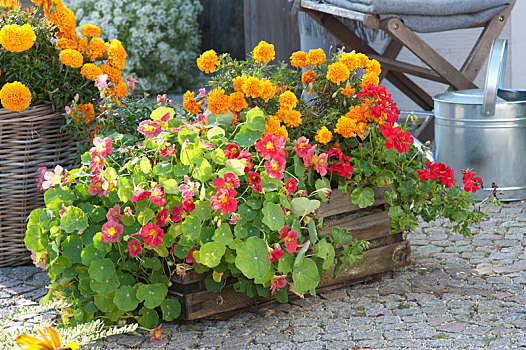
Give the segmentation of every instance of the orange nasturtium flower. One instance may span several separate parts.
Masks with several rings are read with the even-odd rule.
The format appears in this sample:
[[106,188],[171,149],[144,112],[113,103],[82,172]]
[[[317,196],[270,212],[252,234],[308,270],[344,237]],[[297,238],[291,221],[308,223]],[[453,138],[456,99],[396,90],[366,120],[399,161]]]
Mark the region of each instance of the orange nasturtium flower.
[[[19,345],[25,346],[24,349],[29,350],[51,350],[60,349],[62,345],[59,334],[52,328],[48,327],[46,330],[49,336],[49,338],[44,332],[39,329],[37,329],[43,339],[39,339],[31,336],[25,335],[19,335],[14,341]],[[79,344],[75,342],[65,345],[65,348],[69,348],[73,350],[78,350]]]
[[33,30],[29,24],[25,24],[21,26],[14,24],[4,26],[0,31],[0,44],[8,51],[17,53],[25,51],[31,48],[36,40],[36,36]]
[[197,65],[200,70],[206,73],[213,73],[218,65],[220,64],[219,59],[215,51],[213,50],[209,50],[201,54],[197,59]]
[[24,109],[29,107],[31,102],[31,93],[29,89],[23,84],[17,81],[11,83],[6,83],[0,91],[0,100],[3,107],[9,110],[19,112]]

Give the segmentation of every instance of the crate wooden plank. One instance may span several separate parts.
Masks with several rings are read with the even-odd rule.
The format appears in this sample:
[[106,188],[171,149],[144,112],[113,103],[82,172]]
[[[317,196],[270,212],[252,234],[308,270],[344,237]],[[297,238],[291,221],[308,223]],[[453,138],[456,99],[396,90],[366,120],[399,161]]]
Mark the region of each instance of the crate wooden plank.
[[[409,242],[405,241],[369,250],[364,252],[363,261],[352,265],[345,264],[341,266],[339,275],[333,279],[333,268],[329,269],[325,274],[318,287],[316,292],[321,292],[336,289],[347,285],[351,285],[373,277],[378,275],[410,264],[411,258],[410,247]],[[239,293],[235,291],[232,284],[225,286],[220,294],[212,292],[206,290],[181,296],[184,312],[185,320],[193,320],[230,314],[234,311],[250,307],[261,306],[273,301],[273,298],[249,298],[245,293]]]
[[[332,192],[330,201],[326,202],[322,202],[320,207],[317,212],[317,218],[325,217],[329,217],[335,215],[347,213],[351,213],[363,211],[364,210],[351,202],[351,194],[345,193],[338,190],[333,190]],[[385,203],[384,193],[385,195],[385,188],[374,188],[375,202],[375,206],[378,205]]]
[[336,226],[347,229],[355,239],[371,241],[370,240],[375,239],[384,235],[390,230],[390,219],[386,210],[377,210],[368,215],[355,218],[351,215],[338,215],[327,218],[324,218],[323,224],[323,228],[321,232],[322,235],[328,235],[333,227]]

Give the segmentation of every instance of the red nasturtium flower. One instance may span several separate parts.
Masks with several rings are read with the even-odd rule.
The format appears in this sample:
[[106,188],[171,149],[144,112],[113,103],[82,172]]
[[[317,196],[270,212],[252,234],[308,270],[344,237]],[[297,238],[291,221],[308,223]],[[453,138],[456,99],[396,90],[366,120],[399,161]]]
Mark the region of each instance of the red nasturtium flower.
[[282,136],[279,140],[274,134],[268,134],[254,145],[256,149],[264,159],[269,160],[278,157],[283,156],[282,150],[284,147],[286,142],[286,138]]
[[157,224],[153,223],[149,223],[142,227],[140,232],[139,232],[131,236],[138,237],[144,237],[144,244],[148,246],[158,246],[162,243],[164,235],[164,231],[160,228],[159,228]]
[[250,172],[249,175],[250,184],[253,185],[255,185],[260,184],[261,180],[261,178],[259,174],[255,172]]
[[284,172],[286,164],[286,160],[284,156],[281,153],[280,155],[273,158],[267,161],[264,165],[268,175],[273,178],[280,180],[284,177]]
[[294,178],[290,178],[286,181],[285,186],[285,187],[287,191],[288,192],[286,197],[289,197],[291,194],[297,190],[297,182]]
[[252,156],[250,152],[246,151],[242,151],[239,156],[238,158],[245,167],[244,170],[245,173],[247,173],[251,170],[253,169],[254,165],[252,161]]
[[277,290],[285,287],[287,283],[286,279],[287,275],[282,275],[278,276],[276,275],[271,278],[271,286],[270,288],[272,292],[272,296],[274,294]]
[[213,185],[218,188],[223,188],[229,190],[234,197],[237,193],[234,188],[239,188],[240,184],[240,181],[236,175],[232,173],[228,173],[224,175],[224,178],[218,178],[214,181]]
[[287,252],[292,253],[293,253],[297,250],[298,246],[297,240],[298,236],[298,232],[296,230],[292,230],[287,233],[287,235],[284,240],[285,245]]
[[280,235],[280,240],[282,240],[286,237],[288,232],[289,232],[289,228],[290,226],[288,225],[283,226],[279,231]]
[[163,226],[168,218],[168,213],[166,208],[163,208],[157,215],[156,217],[158,226]]
[[211,197],[210,201],[212,209],[220,211],[221,215],[225,215],[229,212],[235,212],[238,206],[237,201],[228,189],[222,188],[218,188],[216,195]]
[[121,210],[120,206],[117,204],[112,208],[110,208],[106,216],[106,217],[108,221],[112,220],[117,221],[121,221],[122,219],[122,214],[120,214]]
[[119,224],[117,221],[111,220],[107,222],[102,226],[102,234],[101,238],[103,242],[108,243],[111,241],[113,242],[117,242],[119,238],[123,231],[123,225]]
[[197,250],[196,249],[195,247],[192,247],[188,252],[186,257],[185,260],[187,264],[196,264],[196,261],[193,255],[193,252]]
[[136,240],[130,240],[127,245],[129,252],[132,257],[136,257],[138,255],[142,253],[142,247],[140,242]]
[[188,212],[192,212],[195,208],[195,204],[192,197],[187,197],[183,198],[183,203],[182,205],[185,211]]
[[224,151],[224,154],[227,158],[232,159],[238,158],[238,155],[239,157],[241,151],[240,147],[237,144],[231,143],[229,144],[228,144]]
[[182,205],[180,206],[175,205],[171,212],[172,215],[171,220],[172,221],[175,223],[176,223],[182,220],[182,215],[184,211]]
[[160,156],[164,158],[168,158],[174,156],[175,154],[175,150],[174,145],[171,145],[171,146],[164,148],[160,151]]
[[134,202],[138,202],[147,198],[151,196],[151,191],[149,190],[145,190],[139,187],[138,187],[134,189],[134,193],[133,195],[130,199],[130,201]]
[[151,335],[150,342],[152,342],[155,340],[161,340],[162,338],[162,336],[163,330],[161,329],[162,325],[161,323],[160,325],[151,330]]
[[284,250],[279,247],[275,249],[269,251],[269,258],[271,263],[279,259],[284,256]]

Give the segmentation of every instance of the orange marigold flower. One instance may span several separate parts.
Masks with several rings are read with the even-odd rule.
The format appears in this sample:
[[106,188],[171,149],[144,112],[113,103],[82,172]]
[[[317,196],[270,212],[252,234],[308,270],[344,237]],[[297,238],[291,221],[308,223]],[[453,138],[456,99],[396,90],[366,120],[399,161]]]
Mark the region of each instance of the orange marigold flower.
[[340,88],[341,93],[347,97],[350,97],[351,95],[356,93],[355,89],[350,86],[351,85],[346,85],[345,88]]
[[33,30],[29,24],[25,24],[21,26],[15,24],[4,26],[0,31],[0,43],[4,49],[8,51],[17,53],[25,51],[31,48],[36,40],[36,36]]
[[275,84],[270,81],[263,79],[260,81],[261,85],[261,90],[260,97],[264,99],[269,99],[273,97],[278,90],[278,88]]
[[[107,94],[110,96],[115,96],[113,97],[120,98],[124,98],[128,91],[127,85],[122,80],[116,84],[109,89],[108,90]],[[117,103],[120,107],[121,104],[119,100],[117,99]]]
[[310,70],[306,71],[302,74],[302,83],[306,86],[313,82],[315,79],[315,72]]
[[361,53],[357,53],[356,56],[357,66],[360,68],[366,68],[369,60],[367,56],[365,54]]
[[50,15],[49,14],[51,5],[53,4],[57,5],[62,4],[61,0],[30,0],[38,7],[42,7],[46,16]]
[[246,101],[242,92],[235,92],[230,95],[230,110],[233,112],[239,112],[248,107],[248,105]]
[[307,59],[307,53],[306,53],[302,51],[297,51],[292,54],[290,58],[291,65],[298,68],[305,68],[308,66]]
[[217,115],[219,114],[223,114],[227,113],[230,106],[230,97],[225,95],[225,90],[219,87],[211,91],[208,96],[208,109],[212,112]]
[[357,122],[353,119],[342,116],[337,122],[336,127],[334,131],[339,134],[346,138],[350,138],[358,134],[362,134],[365,129],[367,125],[366,123],[361,123]]
[[298,102],[298,100],[295,94],[289,90],[281,94],[279,98],[279,102],[281,110],[282,109],[290,109],[288,110],[295,108]]
[[364,89],[365,89],[370,85],[378,86],[379,82],[379,77],[376,75],[374,75],[367,73],[362,76],[361,88]]
[[90,135],[90,143],[92,143],[94,138],[101,132],[103,127],[102,124],[98,124],[91,130]]
[[59,54],[59,59],[61,63],[67,66],[74,68],[78,68],[82,67],[83,63],[83,57],[81,53],[76,50],[68,49],[66,49]]
[[5,12],[6,11],[11,10],[15,10],[19,8],[20,8],[20,4],[18,0],[0,0],[0,7],[4,7]]
[[122,72],[119,70],[107,64],[101,64],[100,69],[102,70],[102,74],[107,74],[108,76],[108,81],[115,84],[119,83],[122,79]]
[[349,53],[343,52],[340,57],[338,62],[340,62],[346,65],[346,66],[350,71],[354,71],[358,66],[356,54],[354,51]]
[[113,39],[110,43],[109,47],[107,51],[108,57],[108,63],[113,67],[122,71],[124,69],[126,62],[126,53],[124,48],[119,40]]
[[326,61],[326,57],[325,52],[320,48],[318,49],[313,49],[309,50],[309,53],[307,54],[306,63],[311,65],[314,66],[321,64],[322,64]]
[[329,65],[328,68],[326,77],[332,82],[337,84],[338,86],[342,82],[347,80],[350,76],[350,72],[346,65],[340,62],[336,62],[334,63]]
[[201,54],[197,59],[197,65],[200,70],[206,73],[213,73],[218,65],[220,64],[219,58],[214,50],[209,50]]
[[76,41],[68,38],[62,37],[57,41],[57,45],[56,46],[62,51],[66,49],[72,49],[76,50],[78,47],[78,45]]
[[245,82],[242,86],[243,92],[248,96],[254,98],[260,97],[262,90],[262,85],[261,81],[257,78],[253,77],[248,77]]
[[254,58],[255,62],[269,62],[275,58],[275,54],[274,45],[268,43],[264,41],[260,41],[258,45],[254,48],[253,53]]
[[81,34],[87,37],[97,38],[101,36],[101,29],[99,26],[91,24],[84,24],[80,31]]
[[320,143],[322,143],[325,145],[332,140],[332,132],[329,130],[324,126],[317,131],[317,135],[315,136],[315,140]]
[[365,69],[367,72],[367,73],[372,75],[379,76],[381,72],[381,67],[380,63],[376,60],[372,59],[373,60],[368,60]]
[[6,109],[13,111],[19,112],[24,109],[29,107],[31,102],[31,93],[29,89],[23,84],[17,81],[11,83],[6,83],[0,91],[0,99],[2,106]]
[[89,60],[93,62],[103,57],[107,52],[107,48],[105,42],[99,38],[92,38],[89,43],[87,49],[85,49],[87,42],[87,38],[82,38],[79,44],[84,48],[81,52],[84,52],[84,49]]
[[270,117],[265,119],[265,136],[269,134],[272,134],[279,138],[284,136],[289,141],[288,132],[285,126],[282,126],[278,117],[271,115],[268,116]]
[[196,101],[194,96],[195,96],[194,92],[188,91],[183,95],[183,104],[184,108],[188,111],[193,114],[199,114],[201,111],[200,106],[201,108],[201,104],[200,104]]
[[50,14],[48,19],[59,28],[60,31],[67,33],[75,33],[76,24],[74,12],[69,9],[61,3],[57,3],[54,11]]
[[366,121],[366,119],[364,113],[364,108],[361,104],[357,106],[353,106],[349,107],[349,111],[345,114],[345,117],[348,118],[353,119],[355,122]]
[[90,80],[95,81],[98,76],[104,74],[101,68],[96,65],[92,63],[87,63],[82,66],[81,71],[82,76]]
[[243,85],[246,81],[246,76],[237,76],[239,77],[235,77],[233,80],[234,89],[238,92],[243,92]]
[[92,122],[95,118],[94,106],[90,103],[86,103],[88,104],[81,104],[76,106],[77,117],[79,122],[85,125],[86,125]]
[[289,127],[294,127],[300,125],[302,122],[301,113],[298,111],[290,109],[279,109],[276,114],[276,118],[277,116],[283,123]]

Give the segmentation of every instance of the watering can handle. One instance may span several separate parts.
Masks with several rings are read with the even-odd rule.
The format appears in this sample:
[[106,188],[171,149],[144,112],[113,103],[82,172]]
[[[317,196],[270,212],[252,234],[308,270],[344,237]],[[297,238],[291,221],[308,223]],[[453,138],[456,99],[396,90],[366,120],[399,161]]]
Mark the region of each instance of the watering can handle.
[[495,115],[495,108],[498,89],[502,88],[502,84],[505,68],[507,56],[507,40],[495,38],[493,42],[490,54],[488,67],[485,84],[482,111],[483,116],[489,117]]

